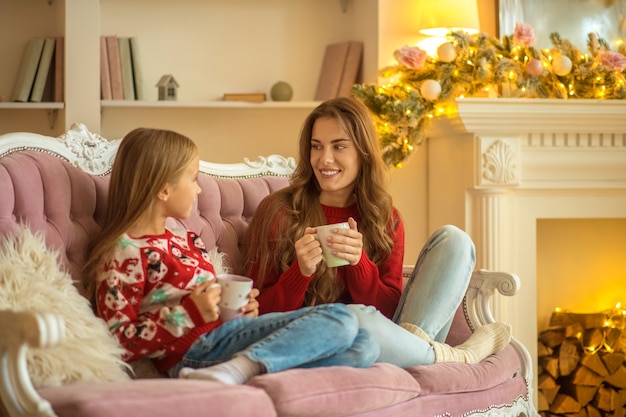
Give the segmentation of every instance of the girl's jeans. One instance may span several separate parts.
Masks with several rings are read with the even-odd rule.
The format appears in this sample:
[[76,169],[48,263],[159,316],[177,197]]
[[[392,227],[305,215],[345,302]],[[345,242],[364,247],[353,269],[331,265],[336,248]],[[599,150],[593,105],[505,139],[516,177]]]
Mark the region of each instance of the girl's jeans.
[[469,236],[465,232],[454,226],[446,225],[435,231],[426,243],[418,258],[415,268],[403,292],[392,322],[373,307],[360,305],[349,305],[359,320],[360,327],[366,329],[380,346],[381,354],[377,361],[392,363],[402,367],[434,363],[434,353],[429,343],[396,325],[402,323],[413,323],[426,332],[434,341],[445,342],[455,314],[466,292],[475,264],[475,247]]
[[264,314],[256,318],[239,318],[224,323],[212,331],[201,336],[189,349],[181,361],[168,372],[169,376],[176,377],[182,367],[201,368],[217,364],[232,359],[236,354],[246,356],[250,359],[263,365],[268,373],[298,367],[302,368],[341,365],[357,367],[368,367],[374,363],[379,356],[379,347],[366,330],[361,329],[355,316],[344,304],[328,304],[312,307],[308,307],[289,312]]

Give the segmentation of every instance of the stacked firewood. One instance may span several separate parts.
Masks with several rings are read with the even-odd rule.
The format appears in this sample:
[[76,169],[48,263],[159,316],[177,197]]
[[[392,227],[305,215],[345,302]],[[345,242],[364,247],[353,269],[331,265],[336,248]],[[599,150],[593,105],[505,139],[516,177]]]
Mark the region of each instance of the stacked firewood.
[[557,311],[552,314],[549,328],[539,334],[538,351],[539,364],[538,379],[538,409],[542,417],[564,416],[571,417],[626,417],[626,358],[624,338],[626,334],[620,327],[615,327],[611,316],[605,313],[579,314]]

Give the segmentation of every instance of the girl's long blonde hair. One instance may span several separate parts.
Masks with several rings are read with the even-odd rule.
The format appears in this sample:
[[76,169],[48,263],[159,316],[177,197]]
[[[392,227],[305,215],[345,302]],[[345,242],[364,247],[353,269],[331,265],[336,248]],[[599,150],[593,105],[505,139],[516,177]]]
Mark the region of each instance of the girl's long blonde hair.
[[92,240],[88,259],[83,270],[83,283],[88,299],[93,299],[98,271],[101,262],[113,248],[121,236],[151,208],[158,194],[167,184],[176,182],[186,167],[198,153],[197,145],[186,136],[168,130],[137,128],[126,135],[121,142],[111,171],[107,202],[103,227],[99,234]]
[[[276,192],[264,200],[258,208],[248,230],[245,251],[248,272],[256,268],[259,274],[256,286],[262,290],[264,276],[270,268],[280,275],[296,260],[295,243],[304,233],[305,227],[325,224],[325,217],[319,200],[320,188],[310,162],[312,130],[316,120],[322,117],[331,117],[337,119],[347,134],[354,142],[358,150],[362,168],[356,181],[354,192],[361,219],[358,228],[363,235],[364,249],[369,258],[379,265],[389,257],[393,247],[392,235],[397,223],[393,216],[392,198],[388,191],[388,167],[384,162],[374,126],[367,108],[355,98],[342,97],[325,101],[312,111],[306,119],[300,132],[298,161],[289,187]],[[344,289],[336,281],[334,268],[329,268],[322,262],[319,266],[305,296],[305,305],[314,305],[338,301]],[[278,224],[270,224],[271,219],[279,219]],[[268,242],[274,250],[268,250]]]

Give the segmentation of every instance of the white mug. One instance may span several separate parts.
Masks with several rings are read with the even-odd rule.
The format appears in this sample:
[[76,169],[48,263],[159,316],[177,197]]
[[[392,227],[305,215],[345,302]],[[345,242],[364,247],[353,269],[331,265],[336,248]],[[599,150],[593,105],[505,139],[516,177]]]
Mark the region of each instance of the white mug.
[[339,258],[332,254],[332,248],[327,246],[327,238],[333,234],[332,230],[339,228],[349,229],[349,222],[338,223],[332,224],[316,227],[316,233],[319,241],[320,241],[323,252],[323,257],[328,267],[335,267],[339,266],[348,265],[349,261],[345,259]]
[[221,288],[221,299],[218,304],[220,311],[220,318],[225,322],[244,315],[239,309],[248,303],[248,296],[252,289],[253,285],[253,279],[239,275],[226,273],[217,275],[217,282]]

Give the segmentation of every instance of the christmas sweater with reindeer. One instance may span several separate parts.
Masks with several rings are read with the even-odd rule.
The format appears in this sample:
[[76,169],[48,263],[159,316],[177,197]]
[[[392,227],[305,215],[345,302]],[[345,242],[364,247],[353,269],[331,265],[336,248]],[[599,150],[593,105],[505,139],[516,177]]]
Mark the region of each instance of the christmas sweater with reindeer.
[[109,257],[101,263],[96,292],[97,312],[106,322],[110,330],[119,340],[126,352],[123,358],[127,363],[145,357],[151,358],[157,370],[163,373],[178,363],[191,345],[200,335],[209,332],[222,323],[220,320],[206,324],[195,304],[189,297],[192,290],[201,283],[215,279],[215,272],[203,243],[197,234],[183,230],[177,232],[167,229],[163,235],[150,235],[134,238],[126,234],[120,238]]

